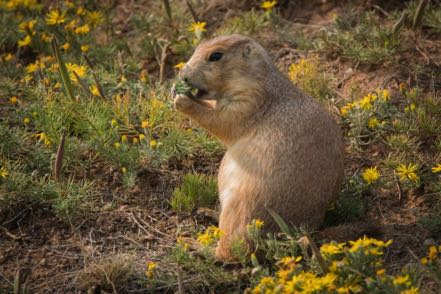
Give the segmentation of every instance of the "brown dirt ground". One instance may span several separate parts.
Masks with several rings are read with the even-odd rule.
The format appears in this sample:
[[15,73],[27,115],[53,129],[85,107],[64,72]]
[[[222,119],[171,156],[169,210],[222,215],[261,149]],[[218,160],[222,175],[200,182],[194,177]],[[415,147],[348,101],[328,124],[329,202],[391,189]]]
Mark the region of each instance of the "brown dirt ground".
[[[147,260],[160,260],[162,255],[174,244],[177,236],[188,234],[200,225],[205,225],[210,221],[200,215],[179,216],[168,208],[167,200],[183,172],[193,170],[215,175],[220,158],[200,158],[196,157],[183,162],[171,160],[168,165],[159,170],[146,169],[139,173],[139,183],[130,191],[124,191],[116,170],[108,170],[104,164],[96,160],[83,171],[77,173],[76,178],[94,178],[101,188],[95,199],[92,212],[71,224],[62,223],[45,207],[35,210],[24,208],[15,215],[1,214],[0,253],[0,265],[3,287],[9,287],[18,268],[33,293],[51,292],[70,293],[80,291],[77,276],[87,265],[89,261],[122,253],[134,255],[138,269],[143,270]],[[386,257],[391,268],[398,267],[424,254],[429,234],[416,220],[430,211],[430,197],[418,191],[402,192],[398,186],[396,191],[378,191],[370,201],[370,210],[364,219],[365,223],[380,223],[384,239],[394,239],[393,245],[389,250]],[[339,92],[343,98],[349,93],[349,89],[355,85],[361,89],[375,89],[380,86],[395,88],[403,81],[413,85],[418,78],[411,74],[418,63],[440,68],[441,60],[441,41],[416,35],[414,39],[420,50],[402,55],[402,62],[408,66],[369,68],[356,67],[348,62],[323,58],[324,63],[338,78]],[[297,23],[292,25],[294,29],[301,29],[306,33],[330,22],[332,15],[341,10],[347,1],[303,1],[303,5],[294,6],[287,1],[279,1],[287,6],[283,16]],[[261,40],[279,63],[289,64],[299,56],[294,48],[286,54],[287,45],[275,42],[267,33]],[[219,22],[219,15],[234,15],[235,11],[231,11],[218,1],[214,1],[205,11],[204,19],[213,23]],[[347,173],[353,173],[362,162],[367,163],[374,152],[379,155],[383,150],[367,150],[363,156],[347,154]],[[352,1],[356,4],[364,3],[363,7],[376,5],[388,12],[395,5],[402,5],[400,1],[367,1]],[[130,4],[124,3],[123,15],[131,10]],[[249,7],[251,1],[242,1]],[[136,3],[137,9],[145,5]]]

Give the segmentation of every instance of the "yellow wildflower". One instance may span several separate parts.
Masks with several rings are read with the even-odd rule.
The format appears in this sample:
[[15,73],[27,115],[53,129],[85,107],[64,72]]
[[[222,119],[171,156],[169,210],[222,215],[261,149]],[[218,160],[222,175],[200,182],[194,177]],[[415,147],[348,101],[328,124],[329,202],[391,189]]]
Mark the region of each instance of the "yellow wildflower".
[[38,60],[34,63],[29,64],[26,68],[26,72],[29,74],[33,73],[37,71],[45,68],[45,64],[43,63]]
[[82,52],[87,52],[89,49],[89,45],[82,45],[80,48]]
[[61,14],[59,10],[52,10],[48,12],[46,16],[46,23],[49,25],[56,25],[64,23],[66,19],[66,14],[67,13],[63,12]]
[[5,178],[9,175],[9,174],[8,170],[4,167],[1,167],[0,170],[0,177]]
[[78,82],[76,76],[72,73],[74,72],[81,78],[85,76],[86,74],[86,66],[74,64],[72,63],[66,63],[66,65],[67,69],[70,74],[70,77],[72,81]]
[[126,135],[122,135],[121,138],[121,142],[126,143],[127,143],[128,139]]
[[132,141],[134,143],[132,144],[136,144],[139,143],[139,139],[135,137],[134,137]]
[[148,80],[148,74],[147,69],[146,71],[145,69],[141,71],[140,76],[140,80],[143,82],[147,82]]
[[423,265],[427,265],[428,263],[428,258],[427,257],[423,257],[421,260],[421,264]]
[[112,119],[111,122],[111,126],[114,127],[118,126],[118,123],[116,119]]
[[416,109],[416,105],[413,103],[411,103],[411,104],[407,106],[404,108],[405,112],[411,112],[415,110]]
[[8,53],[4,56],[4,60],[10,62],[8,61],[12,61],[14,59],[14,55],[10,53]]
[[27,35],[25,38],[18,41],[18,45],[19,47],[23,47],[28,46],[31,42],[31,36]]
[[333,242],[324,244],[320,247],[320,251],[323,255],[328,256],[336,255],[342,253],[344,249],[345,243],[341,243],[339,244]]
[[359,107],[363,110],[370,110],[368,109],[372,108],[371,100],[369,96],[367,96],[365,97],[359,101]]
[[427,256],[430,260],[434,260],[437,256],[438,255],[438,251],[436,246],[430,246],[428,256]]
[[194,22],[194,24],[193,22],[188,30],[191,32],[196,33],[201,33],[206,31],[205,26],[206,26],[206,22]]
[[375,117],[371,118],[370,118],[368,122],[368,127],[372,129],[378,128],[377,127],[380,125],[380,121]]
[[122,169],[121,170],[123,174],[127,173],[127,168],[126,167],[122,167]]
[[63,48],[61,49],[68,50],[70,48],[70,44],[67,42],[59,47]]
[[377,181],[380,177],[380,172],[379,172],[377,167],[371,167],[367,168],[363,171],[362,176],[363,180],[369,184],[369,185]]
[[152,148],[156,148],[158,144],[156,140],[151,140],[150,143],[150,147]]
[[435,173],[441,172],[441,164],[439,163],[437,164],[433,167],[431,169],[432,172]]
[[23,123],[26,125],[30,123],[30,119],[27,117],[26,116],[23,120]]
[[141,126],[143,129],[147,129],[149,126],[149,124],[147,120],[143,121],[142,120]]
[[47,34],[43,32],[41,35],[41,40],[45,42],[50,42],[52,38],[52,37]]
[[20,32],[24,32],[31,33],[32,32],[34,27],[37,22],[37,20],[31,20],[29,21],[21,22],[19,25],[19,30]]
[[143,134],[139,134],[139,140],[142,141],[140,140],[145,140],[146,138],[147,137]]
[[103,16],[101,12],[97,11],[91,11],[87,13],[86,17],[89,23],[93,26],[94,26],[102,22],[103,20]]
[[18,99],[16,96],[14,96],[9,99],[11,104],[17,104],[19,100]]
[[75,33],[79,35],[82,34],[86,34],[90,32],[90,26],[87,24],[84,25],[79,27],[78,26],[75,30]]
[[407,180],[407,179],[412,181],[417,182],[419,181],[419,177],[416,173],[416,172],[418,168],[416,164],[411,164],[410,162],[407,166],[403,164],[398,165],[398,166],[396,169],[397,174],[399,177],[401,181]]
[[187,63],[183,62],[180,62],[173,67],[179,70],[182,69],[185,65]]
[[411,284],[410,278],[409,275],[405,275],[401,276],[398,276],[393,279],[393,284],[396,285],[403,285],[410,286]]
[[383,276],[385,273],[385,269],[379,269],[378,271],[377,269],[376,275],[379,276]]
[[154,262],[148,262],[146,266],[146,275],[148,279],[152,279],[154,275],[154,271],[157,266],[158,265]]
[[95,96],[98,96],[99,98],[100,94],[99,91],[96,85],[93,85],[90,89],[91,93]]
[[115,149],[120,149],[121,145],[119,142],[115,142],[114,145]]
[[390,91],[386,89],[381,90],[379,92],[380,96],[383,101],[388,101],[390,99],[391,95],[390,96]]
[[415,287],[411,287],[410,289],[407,289],[400,292],[400,294],[418,294],[420,293],[419,289]]
[[80,16],[85,14],[86,13],[86,9],[85,11],[84,7],[79,7],[78,9],[77,7],[76,14]]
[[260,5],[261,7],[262,8],[268,11],[271,11],[277,3],[278,2],[274,0],[272,1],[265,1]]
[[342,116],[346,116],[349,111],[355,107],[356,103],[354,102],[350,103],[348,103],[340,109],[341,114]]
[[49,137],[48,137],[46,133],[43,132],[33,135],[34,138],[39,139],[37,140],[44,143],[44,145],[49,146],[53,143],[52,142]]
[[78,24],[78,19],[74,19],[70,21],[65,25],[65,29],[69,31],[74,31]]

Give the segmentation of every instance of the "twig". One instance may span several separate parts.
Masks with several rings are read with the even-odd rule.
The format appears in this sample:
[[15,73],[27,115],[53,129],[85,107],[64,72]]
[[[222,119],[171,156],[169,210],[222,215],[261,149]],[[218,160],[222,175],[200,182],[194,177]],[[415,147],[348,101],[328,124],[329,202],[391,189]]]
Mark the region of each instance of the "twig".
[[173,237],[169,235],[158,230],[144,221],[142,218],[139,218],[141,222],[145,225],[159,234],[165,237],[169,238],[173,238]]
[[195,22],[199,22],[199,19],[192,6],[190,0],[186,0],[186,3],[191,14],[194,21]]
[[9,232],[5,227],[1,226],[0,225],[0,229],[4,231],[6,235],[7,236],[15,240],[20,240],[23,236],[24,235],[20,236],[17,236]]
[[182,279],[182,274],[179,266],[177,263],[176,267],[177,277],[178,288],[178,292],[179,294],[183,294],[185,293],[183,284]]
[[162,48],[161,58],[160,63],[160,71],[159,80],[159,84],[163,84],[164,79],[165,63],[167,57],[167,53],[168,47],[169,47],[171,43],[168,41]]
[[129,215],[131,216],[134,221],[138,226],[139,228],[143,230],[146,234],[151,235],[151,233],[144,228],[138,221],[135,216],[131,213]]
[[[169,288],[174,286],[178,286],[179,284],[180,283],[175,283],[173,284],[167,285],[160,287],[159,287],[154,290],[161,290]],[[203,275],[198,275],[200,276],[193,277],[186,280],[182,281],[182,284],[184,284],[191,281],[196,280],[203,277]]]
[[312,239],[309,233],[305,231],[306,232],[303,232],[308,241],[308,242],[311,247],[313,253],[316,258],[319,265],[321,269],[324,274],[328,273],[328,268],[325,261],[322,256],[318,248]]

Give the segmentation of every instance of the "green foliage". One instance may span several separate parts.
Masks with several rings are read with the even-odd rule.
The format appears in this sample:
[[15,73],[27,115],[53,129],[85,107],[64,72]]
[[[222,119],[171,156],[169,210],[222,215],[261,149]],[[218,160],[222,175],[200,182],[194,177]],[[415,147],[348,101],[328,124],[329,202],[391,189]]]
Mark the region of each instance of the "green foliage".
[[215,180],[207,176],[199,174],[186,174],[183,179],[183,183],[178,187],[174,190],[173,195],[170,201],[170,204],[173,210],[177,211],[181,211],[190,212],[198,207],[211,206],[216,202],[217,196],[217,184]]

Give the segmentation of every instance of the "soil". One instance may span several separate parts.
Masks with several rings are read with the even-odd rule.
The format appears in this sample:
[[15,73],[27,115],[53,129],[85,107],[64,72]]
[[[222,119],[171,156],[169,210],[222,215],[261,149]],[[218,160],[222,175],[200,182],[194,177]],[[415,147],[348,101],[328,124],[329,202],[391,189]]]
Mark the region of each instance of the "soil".
[[[66,293],[86,291],[78,288],[78,275],[91,260],[122,254],[134,255],[139,270],[145,269],[140,265],[150,261],[159,260],[176,241],[177,236],[188,236],[196,228],[213,222],[199,214],[179,215],[170,209],[167,201],[185,171],[198,171],[215,175],[221,157],[213,158],[193,158],[183,162],[172,160],[160,169],[146,169],[139,173],[139,182],[131,191],[123,190],[117,171],[108,170],[104,163],[94,162],[75,177],[93,179],[102,188],[96,194],[95,207],[86,215],[69,223],[60,221],[53,215],[48,207],[11,209],[14,213],[0,215],[0,270],[1,276],[0,289],[11,288],[15,277],[19,271],[21,279],[27,281],[32,293]],[[362,223],[379,224],[382,239],[393,239],[394,243],[388,250],[386,257],[389,268],[397,268],[424,255],[427,245],[440,241],[440,236],[434,238],[417,220],[431,209],[430,197],[419,191],[403,192],[398,185],[396,190],[378,191],[369,201],[369,210]],[[401,57],[405,66],[368,68],[358,67],[350,62],[323,57],[323,65],[331,69],[341,80],[337,81],[340,97],[347,97],[354,84],[361,89],[375,89],[381,86],[396,89],[399,83],[415,84],[419,77],[414,74],[416,65],[425,64],[440,69],[441,59],[441,41],[415,35],[415,40],[418,44],[418,50]],[[286,1],[279,1],[287,7],[284,13],[286,19],[303,25],[293,25],[296,30],[300,28],[306,32],[331,23],[332,15],[344,9],[346,1],[304,1],[307,5],[293,5]],[[269,50],[277,63],[289,64],[299,56],[296,48],[290,48],[288,44],[280,44],[271,39],[271,35],[265,35],[263,43]],[[396,8],[395,4],[402,5],[400,1],[354,1],[353,6],[364,3],[360,9],[377,6],[386,11]],[[372,149],[361,158],[347,155],[347,173],[351,173],[363,162],[367,162],[372,156]],[[228,13],[228,8],[220,4],[205,10],[208,19],[221,13]],[[128,3],[124,13],[131,9]],[[282,50],[289,50],[288,57]]]

